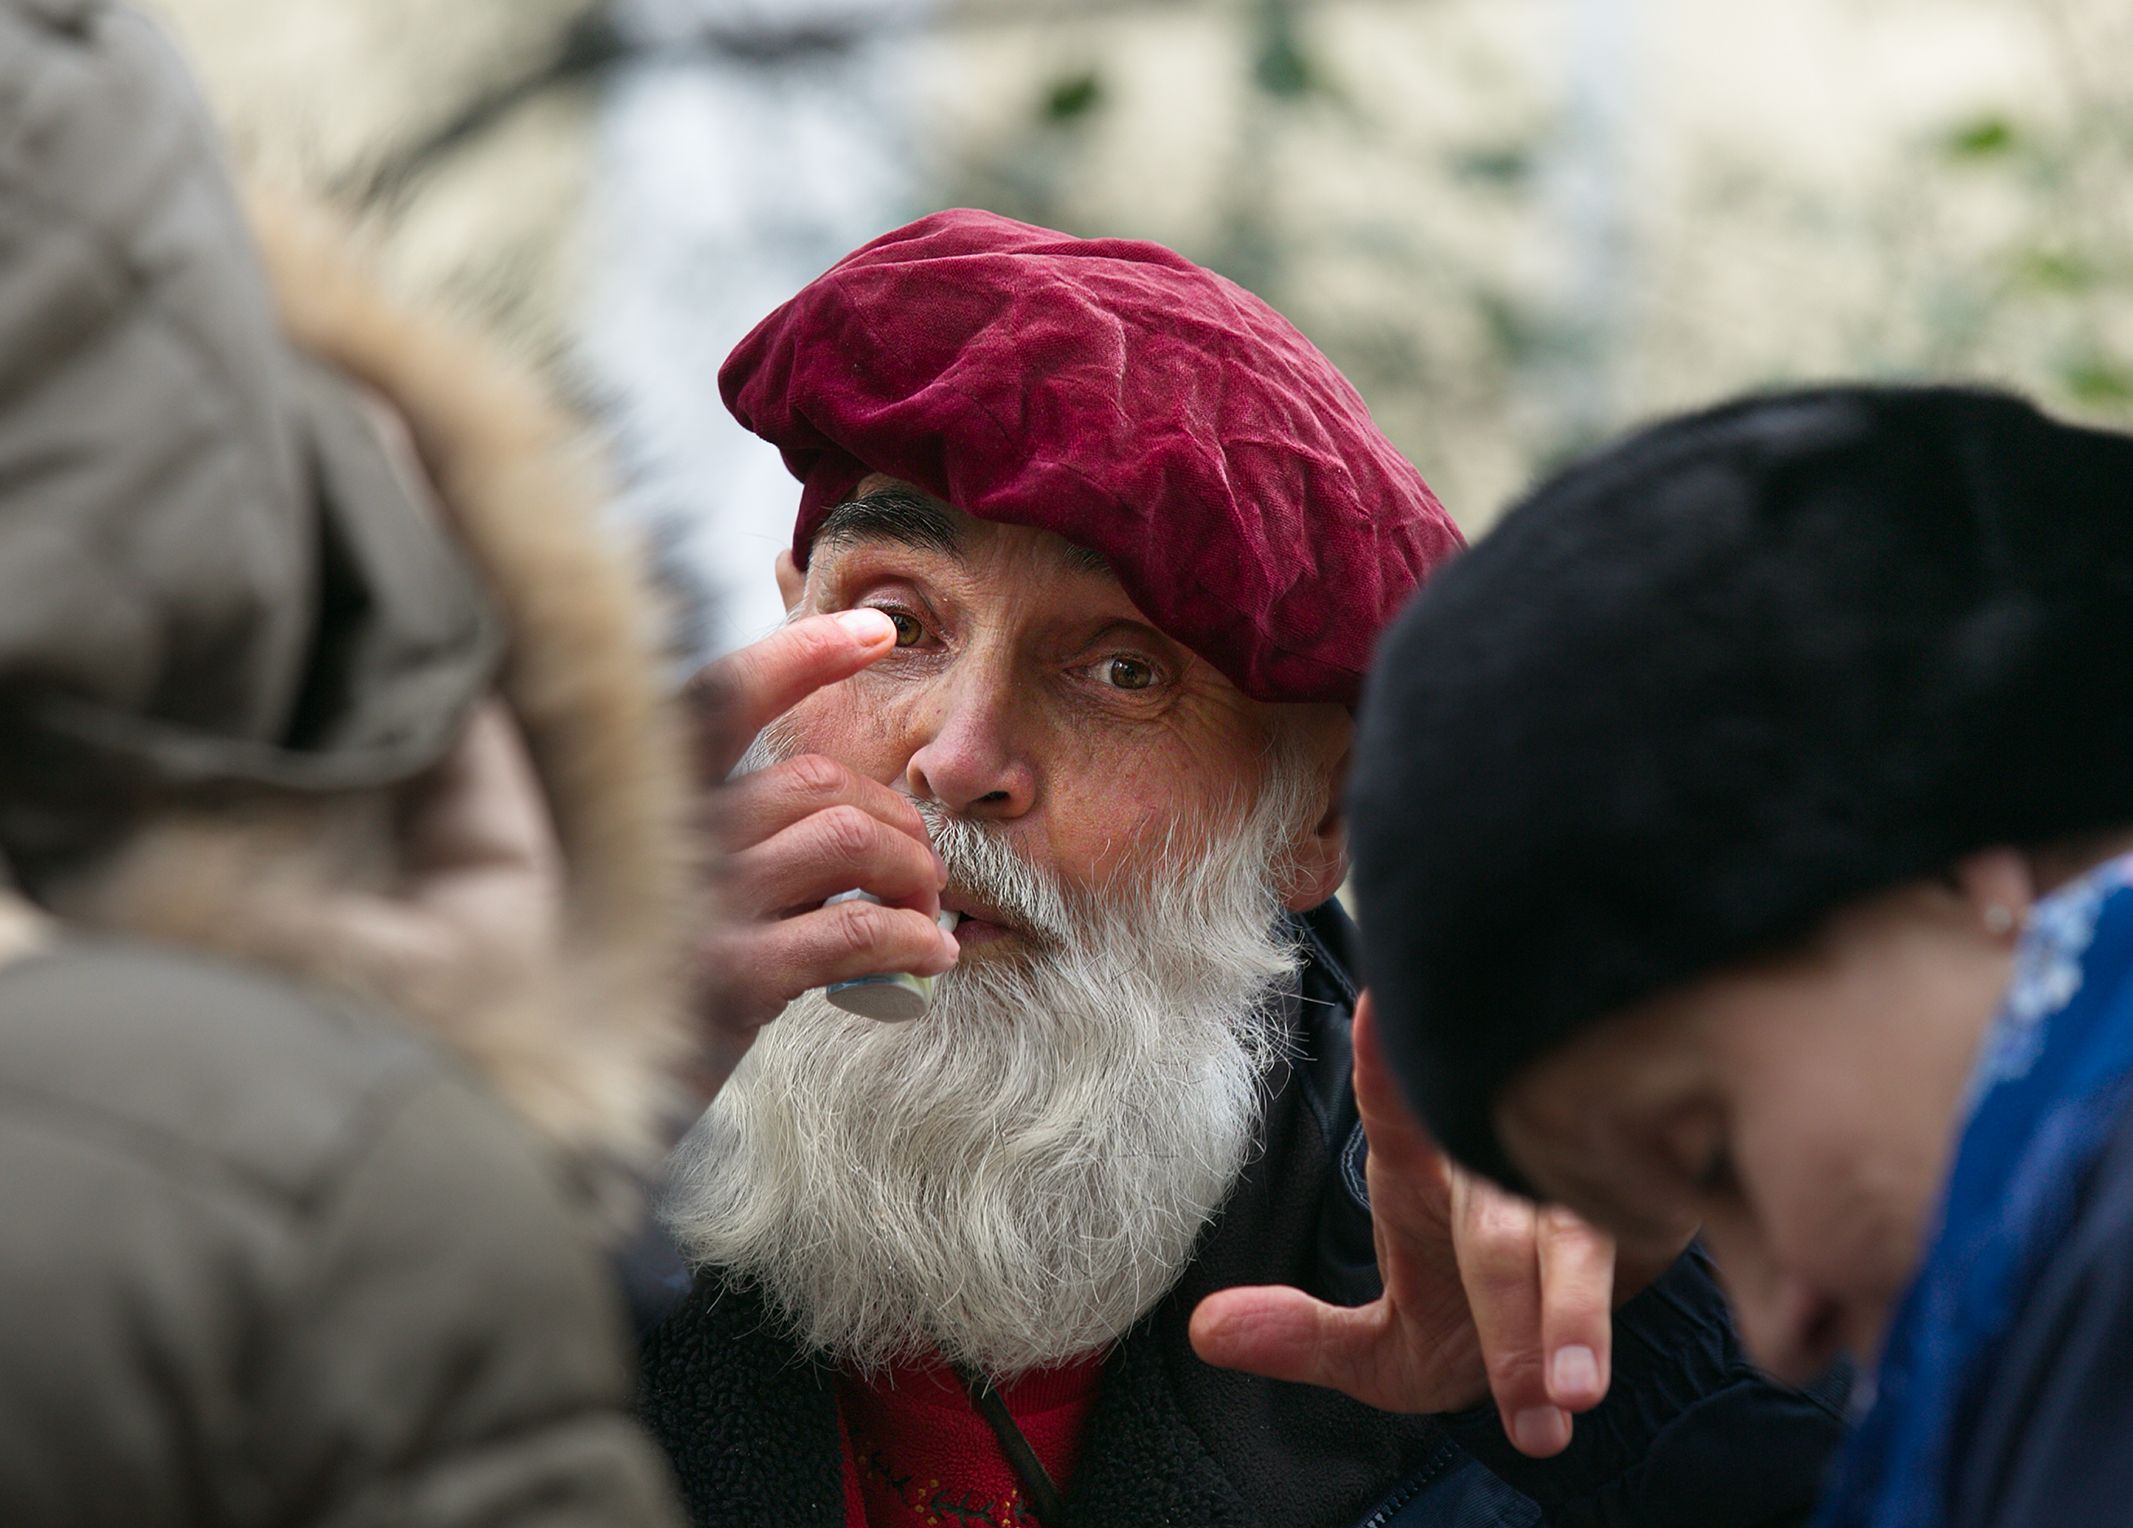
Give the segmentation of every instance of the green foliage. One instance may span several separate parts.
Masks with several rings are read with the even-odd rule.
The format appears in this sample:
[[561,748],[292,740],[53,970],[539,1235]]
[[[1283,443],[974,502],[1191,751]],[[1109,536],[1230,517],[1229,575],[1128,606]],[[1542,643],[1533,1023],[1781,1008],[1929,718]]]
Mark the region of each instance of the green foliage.
[[1460,179],[1504,191],[1522,191],[1531,182],[1535,171],[1535,145],[1529,142],[1466,147],[1451,155],[1451,169]]
[[1328,88],[1324,73],[1304,49],[1290,0],[1260,0],[1256,45],[1252,73],[1255,84],[1264,92],[1279,99],[1293,100]]
[[1270,95],[1282,98],[1295,98],[1309,93],[1315,86],[1317,77],[1313,66],[1292,35],[1271,37],[1255,58],[1253,76],[1256,84]]
[[1966,118],[1947,129],[1940,141],[1941,152],[1950,160],[1967,163],[2001,159],[2011,154],[2022,141],[2013,122],[2004,115],[1994,112],[1985,112]]
[[1098,69],[1091,67],[1057,77],[1047,86],[1039,106],[1038,116],[1045,122],[1060,124],[1078,121],[1088,116],[1104,103],[1107,91]]
[[1489,340],[1492,351],[1510,366],[1528,366],[1560,356],[1565,351],[1566,337],[1562,324],[1531,302],[1490,284],[1477,284],[1469,298]]
[[2017,251],[2013,257],[2011,273],[2016,286],[2038,293],[2073,295],[2086,292],[2097,286],[2104,275],[2096,261],[2082,252],[2061,247],[2038,246]]
[[2122,409],[2133,402],[2133,368],[2114,358],[2092,351],[2084,351],[2062,359],[2057,368],[2059,380],[2071,398],[2088,407]]
[[[1607,193],[1625,208],[1625,248],[1577,250],[1552,174],[1580,141],[1561,87],[1495,42],[1465,56],[1434,46],[1409,58],[1411,77],[1366,66],[1345,79],[1332,5],[1305,0],[1212,0],[1201,6],[1236,90],[1218,92],[1234,130],[1218,137],[1214,223],[1187,252],[1277,303],[1327,347],[1403,445],[1459,490],[1488,485],[1465,509],[1484,516],[1506,487],[1649,411],[1756,385],[1792,384],[1836,374],[1893,380],[1995,377],[2058,409],[2133,426],[2133,218],[2120,191],[2133,146],[2133,101],[2112,61],[2128,52],[2085,28],[2054,32],[2042,13],[2064,7],[2100,15],[2125,0],[1972,0],[1977,6],[2038,13],[2038,39],[2063,54],[2051,94],[1995,88],[1921,118],[1900,107],[1854,149],[1861,176],[1819,174],[1781,144],[1689,143],[1686,193],[1637,182],[1632,164],[1610,165]],[[1070,228],[1102,191],[1082,181],[1100,115],[1144,107],[1123,97],[1132,77],[1088,52],[1046,62],[1018,131],[989,142],[955,197]],[[1344,134],[1388,176],[1381,198],[1343,205],[1330,225],[1316,210],[1334,201],[1283,184],[1281,175],[1311,173],[1292,145],[1338,155]],[[1456,74],[1462,87],[1494,70],[1501,90],[1439,92],[1472,114],[1437,132],[1443,99],[1418,116],[1408,96]],[[1443,0],[1478,16],[1504,0]]]

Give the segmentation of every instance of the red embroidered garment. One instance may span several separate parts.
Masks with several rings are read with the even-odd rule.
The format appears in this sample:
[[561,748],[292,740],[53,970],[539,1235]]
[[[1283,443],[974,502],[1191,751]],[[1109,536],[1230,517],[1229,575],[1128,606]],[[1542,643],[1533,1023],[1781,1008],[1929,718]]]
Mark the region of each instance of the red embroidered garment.
[[[976,1411],[960,1379],[943,1365],[903,1366],[876,1383],[840,1378],[838,1388],[846,1528],[1042,1528],[990,1425]],[[1077,1459],[1084,1424],[1094,1400],[1103,1362],[1100,1356],[1026,1376],[1000,1391],[1001,1398],[1055,1483],[1064,1491]]]

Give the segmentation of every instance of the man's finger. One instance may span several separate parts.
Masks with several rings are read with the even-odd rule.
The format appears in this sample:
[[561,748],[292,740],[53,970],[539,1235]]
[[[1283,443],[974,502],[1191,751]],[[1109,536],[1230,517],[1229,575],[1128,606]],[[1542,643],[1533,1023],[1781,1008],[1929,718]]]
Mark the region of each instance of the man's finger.
[[1538,1213],[1538,1254],[1542,1308],[1541,1343],[1546,1359],[1546,1388],[1550,1401],[1571,1413],[1590,1409],[1605,1397],[1610,1371],[1615,1248],[1612,1239],[1562,1208],[1548,1207]]
[[792,1000],[811,988],[888,971],[938,976],[956,963],[955,940],[918,911],[852,900],[770,924],[717,933],[699,950],[700,987],[716,1023],[731,1028],[754,1028],[771,1020]]
[[855,609],[793,621],[759,641],[707,666],[689,683],[689,695],[707,716],[699,752],[707,781],[722,780],[758,732],[809,694],[854,674],[896,647],[895,624],[878,610]]
[[803,754],[736,778],[725,788],[711,794],[707,818],[720,846],[730,853],[758,844],[811,815],[835,806],[857,807],[898,832],[931,847],[926,823],[909,797],[820,754]]
[[1287,1286],[1229,1288],[1206,1298],[1194,1309],[1188,1333],[1195,1352],[1206,1363],[1277,1380],[1333,1388],[1371,1405],[1386,1407],[1377,1354],[1387,1337],[1381,1305],[1352,1308],[1333,1306]]
[[1359,998],[1351,1029],[1354,1058],[1354,1088],[1372,1159],[1382,1165],[1394,1180],[1437,1192],[1440,1196],[1447,1192],[1447,1168],[1443,1155],[1402,1094],[1378,1038],[1370,994],[1366,991]]
[[1453,1180],[1453,1234],[1459,1269],[1483,1355],[1488,1383],[1513,1444],[1532,1457],[1549,1457],[1568,1445],[1570,1417],[1548,1394],[1542,1344],[1542,1306],[1535,1206],[1471,1175],[1455,1172]]
[[940,864],[930,847],[888,826],[855,805],[838,805],[814,814],[777,833],[767,841],[732,856],[719,873],[728,913],[745,918],[801,911],[845,890],[862,889],[889,905],[913,908],[930,919],[939,912]]

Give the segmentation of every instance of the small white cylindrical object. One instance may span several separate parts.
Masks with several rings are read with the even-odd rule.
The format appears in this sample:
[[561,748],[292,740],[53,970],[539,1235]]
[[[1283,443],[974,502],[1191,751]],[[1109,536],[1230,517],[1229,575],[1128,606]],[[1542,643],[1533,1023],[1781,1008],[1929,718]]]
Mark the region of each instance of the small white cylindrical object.
[[[906,1022],[923,1016],[930,1009],[935,979],[904,972],[873,974],[830,984],[822,990],[830,1004],[856,1015],[883,1022]],[[881,899],[863,890],[855,889],[828,898],[824,906],[860,899],[879,905]],[[961,915],[944,909],[936,918],[941,929],[952,932]]]

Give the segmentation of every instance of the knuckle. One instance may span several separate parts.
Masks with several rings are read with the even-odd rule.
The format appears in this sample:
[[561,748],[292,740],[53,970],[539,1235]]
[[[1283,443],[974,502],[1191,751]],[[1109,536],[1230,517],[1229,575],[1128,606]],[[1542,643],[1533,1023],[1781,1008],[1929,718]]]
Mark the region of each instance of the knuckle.
[[1471,1207],[1469,1225],[1471,1239],[1478,1250],[1491,1253],[1507,1254],[1531,1247],[1535,1240],[1535,1222],[1530,1210],[1518,1201],[1492,1195],[1478,1198]]
[[817,620],[802,620],[783,628],[761,645],[775,648],[781,661],[797,667],[815,667],[841,655],[848,640],[833,623]]
[[817,830],[826,851],[845,864],[853,864],[865,858],[873,843],[872,820],[859,808],[847,804],[827,808],[817,814]]
[[1568,1209],[1558,1205],[1550,1205],[1540,1210],[1539,1221],[1542,1232],[1551,1240],[1559,1243],[1589,1245],[1600,1247],[1608,1245],[1610,1241],[1604,1233]]
[[1540,1359],[1537,1351],[1525,1345],[1498,1348],[1486,1354],[1484,1361],[1491,1389],[1499,1392],[1512,1391],[1521,1385],[1536,1380],[1540,1372]]
[[796,790],[809,796],[835,796],[844,793],[850,777],[847,770],[835,761],[821,754],[804,754],[792,758],[783,766],[787,779]]
[[1497,1313],[1499,1320],[1514,1320],[1532,1307],[1538,1293],[1536,1280],[1522,1272],[1504,1266],[1490,1267],[1484,1266],[1468,1273],[1462,1280],[1470,1305],[1478,1311]]
[[872,949],[880,942],[885,929],[885,910],[872,903],[852,902],[839,905],[838,933],[845,948],[851,953],[860,953]]

